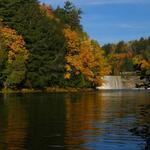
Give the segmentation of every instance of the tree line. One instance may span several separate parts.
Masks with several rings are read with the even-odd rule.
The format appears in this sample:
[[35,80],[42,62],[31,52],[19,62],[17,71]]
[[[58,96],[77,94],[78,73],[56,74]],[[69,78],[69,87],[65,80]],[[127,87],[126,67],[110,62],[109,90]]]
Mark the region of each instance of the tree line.
[[135,71],[135,65],[140,64],[141,64],[141,67],[146,69],[150,69],[150,37],[148,38],[140,38],[142,39],[127,42],[121,41],[115,44],[111,43],[107,44],[104,45],[103,48],[105,50],[105,54],[108,59],[108,60],[112,67],[112,74],[118,74],[121,72]]
[[1,0],[0,3],[0,73],[0,88],[10,88],[14,89],[25,88],[42,88],[59,86],[57,87],[93,87],[100,86],[103,82],[102,77],[106,75],[119,75],[121,72],[138,71],[140,67],[140,72],[150,70],[150,38],[137,40],[128,42],[121,41],[116,44],[107,44],[102,47],[97,41],[91,39],[84,30],[80,22],[82,14],[82,10],[76,7],[69,1],[65,2],[64,7],[58,7],[54,9],[49,5],[40,3],[36,0]]
[[106,56],[108,61],[111,66],[112,69],[111,72],[112,75],[120,75],[120,73],[125,72],[134,72],[139,76],[142,81],[142,84],[139,85],[137,82],[136,87],[140,87],[149,88],[150,86],[150,37],[146,38],[140,38],[139,40],[135,40],[127,42],[121,41],[115,44],[111,44],[111,43],[104,45],[103,48],[105,51],[105,56]]
[[84,30],[80,22],[82,11],[74,6],[71,2],[67,1],[62,9],[60,6],[54,9],[50,6],[45,4],[41,4],[36,0],[2,0],[0,3],[0,69],[0,88],[37,88],[41,88],[58,86],[61,87],[93,87],[102,84],[102,76],[109,74],[111,70],[106,58],[104,56],[104,50],[100,46],[97,41],[92,40]]

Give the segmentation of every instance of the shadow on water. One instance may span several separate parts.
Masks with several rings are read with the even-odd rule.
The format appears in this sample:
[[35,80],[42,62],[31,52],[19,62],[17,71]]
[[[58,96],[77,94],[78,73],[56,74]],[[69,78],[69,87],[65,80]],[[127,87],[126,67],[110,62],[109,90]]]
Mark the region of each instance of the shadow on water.
[[0,95],[0,149],[5,150],[48,150],[50,149],[55,150],[59,149],[64,150],[112,150],[139,150],[143,148],[145,144],[145,140],[139,136],[133,134],[128,130],[132,128],[133,123],[134,124],[141,121],[140,116],[139,105],[149,105],[150,103],[149,96],[150,98],[150,93],[143,91],[104,91],[100,92],[77,93],[45,94],[24,94],[8,95],[4,96]]
[[27,131],[26,133],[28,126],[28,119],[27,115],[23,102],[19,101],[15,98],[17,98],[16,96],[10,97],[2,97],[1,95],[0,102],[0,140],[0,149],[3,150],[8,149],[17,150],[25,150],[25,140],[27,137]]
[[146,140],[146,144],[144,148],[144,150],[150,150],[150,105],[141,105],[139,106],[140,112],[139,120],[135,126],[134,124],[134,127],[130,129],[130,133],[131,132],[135,135],[139,136]]

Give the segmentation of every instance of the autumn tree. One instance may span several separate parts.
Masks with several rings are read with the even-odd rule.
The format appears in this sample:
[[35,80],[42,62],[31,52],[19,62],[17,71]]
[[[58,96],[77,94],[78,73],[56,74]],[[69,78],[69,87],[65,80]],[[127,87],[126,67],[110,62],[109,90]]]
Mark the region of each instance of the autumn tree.
[[[2,35],[0,31],[0,88],[3,86],[4,79],[3,72],[6,67],[7,57],[7,48],[4,42],[3,36]],[[2,18],[1,20],[0,18],[0,30],[3,28]]]
[[[1,65],[3,66],[3,69],[1,73],[1,77],[2,77],[4,81],[3,85],[4,83],[5,88],[19,85],[25,79],[26,71],[26,65],[28,58],[28,51],[25,47],[25,43],[23,37],[19,35],[17,35],[16,31],[10,28],[4,26],[0,28],[0,35],[1,46],[0,53],[2,55],[3,65],[1,61]],[[5,61],[3,60],[4,58],[5,60]],[[7,62],[6,60],[7,58]]]
[[150,62],[148,58],[147,60],[141,55],[136,55],[133,59],[135,70],[138,76],[140,76],[140,78],[142,82],[142,84],[138,84],[137,82],[136,87],[144,87],[146,89],[150,87]]
[[[65,50],[65,46],[66,44],[64,36],[62,30],[62,25],[58,20],[53,17],[49,17],[50,13],[50,8],[46,6],[45,6],[41,8],[39,3],[35,0],[28,0],[21,3],[22,0],[18,0],[18,3],[13,4],[18,6],[16,10],[13,14],[9,19],[11,23],[10,25],[20,34],[23,35],[24,39],[26,43],[26,46],[29,51],[29,58],[27,66],[28,72],[27,70],[27,75],[25,83],[26,88],[27,87],[42,88],[48,86],[53,86],[62,84],[61,82],[63,78]],[[4,7],[2,14],[5,22],[6,19],[7,21],[7,16],[5,16],[4,11],[8,7]],[[14,8],[13,7],[11,0],[6,3],[10,6],[10,10]]]
[[44,3],[38,6],[40,7],[40,8],[43,12],[44,13],[51,19],[54,19],[55,17],[55,16],[53,12],[52,6],[48,5]]
[[64,33],[67,40],[68,45],[67,48],[66,63],[67,61],[66,68],[66,73],[64,77],[67,79],[71,79],[71,76],[77,75],[75,76],[80,76],[82,80],[81,79],[82,86],[85,86],[86,82],[86,81],[91,83],[92,86],[102,85],[102,76],[103,76],[109,73],[109,67],[108,67],[103,55],[103,51],[100,47],[97,42],[92,41],[87,37],[86,37],[82,34],[72,30],[70,27],[68,27],[64,29]]
[[133,71],[133,64],[132,60],[133,56],[133,51],[130,45],[131,44],[128,44],[122,41],[118,42],[120,43],[114,44],[108,44],[103,46],[103,47],[106,52],[106,57],[107,57],[109,62],[112,67],[112,74],[114,75],[118,75],[121,73],[119,72]]

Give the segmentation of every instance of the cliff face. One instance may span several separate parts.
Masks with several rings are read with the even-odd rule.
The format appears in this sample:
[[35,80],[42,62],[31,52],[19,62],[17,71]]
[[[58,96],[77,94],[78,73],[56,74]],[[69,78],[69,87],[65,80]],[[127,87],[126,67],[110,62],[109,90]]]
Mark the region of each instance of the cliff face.
[[140,78],[139,76],[124,76],[120,78],[122,79],[123,90],[124,89],[131,89],[136,88],[136,84],[140,84],[141,83]]

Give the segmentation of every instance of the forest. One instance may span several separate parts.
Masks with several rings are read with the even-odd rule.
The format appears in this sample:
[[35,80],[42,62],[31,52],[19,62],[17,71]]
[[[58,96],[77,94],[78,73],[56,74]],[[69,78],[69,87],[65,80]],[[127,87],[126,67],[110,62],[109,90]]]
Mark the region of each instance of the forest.
[[93,88],[99,86],[103,83],[102,77],[106,75],[119,75],[125,72],[135,72],[140,70],[140,74],[149,77],[150,63],[150,37],[128,42],[121,41],[115,44],[110,43],[102,46],[95,40],[91,39],[84,29],[80,22],[82,18],[82,11],[69,1],[65,2],[64,7],[58,7],[54,9],[49,5],[40,3],[36,0],[2,0],[0,3],[0,74],[0,89],[18,89],[27,88],[42,89],[48,87],[76,87],[80,88],[87,87]]

